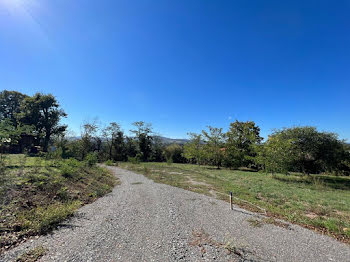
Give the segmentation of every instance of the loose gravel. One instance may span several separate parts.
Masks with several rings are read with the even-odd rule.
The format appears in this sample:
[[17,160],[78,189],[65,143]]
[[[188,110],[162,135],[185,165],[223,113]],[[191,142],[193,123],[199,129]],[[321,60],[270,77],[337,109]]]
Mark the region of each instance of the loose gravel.
[[263,220],[263,217],[236,207],[232,211],[226,202],[181,189],[162,184],[157,184],[141,175],[115,167],[109,167],[121,180],[122,184],[114,188],[113,192],[78,210],[76,216],[67,221],[51,234],[32,239],[0,255],[0,261],[13,261],[22,254],[31,250],[36,247],[41,246],[48,250],[40,261],[176,261],[337,261],[350,261],[350,246],[296,225],[291,225],[286,228],[270,224],[264,224],[260,227],[253,226],[252,220]]

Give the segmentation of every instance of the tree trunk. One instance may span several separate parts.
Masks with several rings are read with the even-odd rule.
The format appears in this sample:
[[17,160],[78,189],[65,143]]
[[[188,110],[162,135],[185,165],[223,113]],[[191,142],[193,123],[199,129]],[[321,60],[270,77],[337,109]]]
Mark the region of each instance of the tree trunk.
[[43,151],[46,152],[48,151],[48,146],[50,138],[50,134],[49,133],[45,135],[44,142]]

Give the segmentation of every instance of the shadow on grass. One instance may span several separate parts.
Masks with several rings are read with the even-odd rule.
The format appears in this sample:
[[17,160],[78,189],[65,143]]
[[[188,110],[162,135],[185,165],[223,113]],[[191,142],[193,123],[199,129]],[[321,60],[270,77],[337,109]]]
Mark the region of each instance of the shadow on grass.
[[300,176],[289,176],[285,175],[287,176],[273,176],[273,180],[274,179],[287,183],[300,184],[314,185],[318,185],[334,189],[343,190],[350,190],[350,179],[346,177],[332,177],[320,175]]

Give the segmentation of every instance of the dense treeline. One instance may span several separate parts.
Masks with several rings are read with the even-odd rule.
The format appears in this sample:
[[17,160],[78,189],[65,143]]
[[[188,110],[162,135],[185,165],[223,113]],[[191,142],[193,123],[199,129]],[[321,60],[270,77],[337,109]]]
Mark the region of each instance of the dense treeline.
[[350,175],[350,150],[348,145],[333,133],[321,132],[314,127],[294,127],[274,131],[264,143],[260,133],[260,128],[252,121],[243,122],[237,121],[230,124],[228,131],[224,132],[223,128],[209,127],[200,134],[190,133],[190,140],[184,144],[165,144],[160,137],[154,134],[151,124],[140,121],[133,123],[132,135],[126,135],[119,124],[113,122],[106,126],[99,125],[97,121],[87,122],[82,125],[80,137],[76,138],[68,137],[66,133],[67,126],[60,124],[62,119],[67,116],[53,95],[37,93],[31,97],[18,92],[5,90],[0,93],[0,144],[1,152],[14,153],[24,153],[22,152],[45,154],[52,157],[67,158],[75,158],[79,160],[98,161],[146,161],[183,163],[188,162],[201,165],[210,165],[235,169],[240,168],[248,168],[252,170],[262,170],[273,173],[301,172],[307,174],[327,172],[342,175]]
[[249,168],[253,170],[265,170],[266,172],[279,173],[299,172],[305,174],[331,173],[338,175],[350,175],[350,149],[348,144],[338,138],[337,134],[319,131],[314,127],[309,126],[288,128],[274,131],[264,143],[260,135],[260,130],[253,121],[243,122],[236,121],[230,124],[229,130],[225,133],[219,128],[208,127],[209,131],[202,131],[202,134],[191,134],[191,138],[190,142],[184,145],[184,156],[193,163],[202,164],[211,164],[218,167],[223,166],[231,168]]

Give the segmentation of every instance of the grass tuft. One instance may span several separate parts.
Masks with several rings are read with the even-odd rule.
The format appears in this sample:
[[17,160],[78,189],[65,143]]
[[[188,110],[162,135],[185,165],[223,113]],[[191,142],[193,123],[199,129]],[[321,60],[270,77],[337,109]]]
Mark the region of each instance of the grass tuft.
[[16,262],[33,262],[37,261],[43,256],[44,256],[47,251],[46,249],[41,246],[39,246],[23,254],[16,259]]

